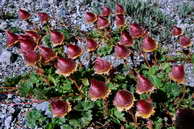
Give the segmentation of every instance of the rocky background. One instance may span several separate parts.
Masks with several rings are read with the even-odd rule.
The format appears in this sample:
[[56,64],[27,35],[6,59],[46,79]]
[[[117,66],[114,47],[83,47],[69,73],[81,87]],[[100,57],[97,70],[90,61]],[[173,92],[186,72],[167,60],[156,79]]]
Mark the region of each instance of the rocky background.
[[[19,54],[17,48],[6,48],[5,43],[6,39],[5,35],[2,30],[5,30],[10,28],[14,29],[21,28],[25,30],[31,28],[26,23],[17,18],[17,12],[19,8],[24,8],[30,12],[34,13],[42,11],[42,12],[46,12],[55,19],[50,23],[54,26],[58,26],[58,23],[66,23],[78,26],[82,30],[88,30],[90,26],[83,23],[82,17],[85,11],[89,10],[92,8],[101,6],[107,0],[94,0],[96,1],[88,0],[0,0],[0,85],[6,77],[13,77],[28,72],[33,69],[24,65],[23,58]],[[14,95],[8,94],[9,95],[0,94],[0,129],[27,129],[25,118],[25,113],[33,108],[44,111],[48,116],[51,115],[48,109],[48,103],[46,102],[38,104],[28,104],[29,101],[23,98]],[[177,22],[177,26],[179,26],[184,29],[189,27],[192,37],[194,37],[194,24],[187,23],[187,19],[181,17],[177,13],[177,7],[181,6],[186,3],[194,7],[194,0],[153,0],[160,8],[165,14],[169,15],[174,18]],[[187,76],[187,82],[189,86],[194,86],[194,75],[193,71],[192,64],[186,64],[185,68]],[[110,57],[106,57],[112,62],[116,65],[118,62],[114,62],[114,58]],[[38,17],[33,16],[31,21],[38,22]],[[169,53],[173,54],[174,50],[172,49]],[[170,44],[165,47],[169,47],[174,44]],[[194,52],[194,48],[192,48],[192,52]],[[5,103],[11,103],[9,104],[3,104]],[[141,1],[147,1],[143,0]]]

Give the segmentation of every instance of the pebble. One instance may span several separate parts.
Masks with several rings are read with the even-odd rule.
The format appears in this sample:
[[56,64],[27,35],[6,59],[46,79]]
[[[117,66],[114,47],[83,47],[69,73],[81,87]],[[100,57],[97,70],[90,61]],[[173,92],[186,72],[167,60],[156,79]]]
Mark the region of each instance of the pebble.
[[11,52],[7,51],[8,50],[3,49],[0,55],[0,61],[1,63],[5,63],[9,64],[10,62]]
[[6,29],[8,25],[7,22],[2,22],[4,21],[0,20],[0,28],[1,30],[5,30]]
[[37,104],[35,107],[36,109],[41,111],[45,112],[45,116],[46,115],[49,117],[53,116],[52,115],[52,114],[49,108],[49,102],[42,102],[44,103]]
[[10,127],[11,122],[12,120],[12,116],[8,116],[5,120],[4,125],[5,125],[5,129],[9,129]]

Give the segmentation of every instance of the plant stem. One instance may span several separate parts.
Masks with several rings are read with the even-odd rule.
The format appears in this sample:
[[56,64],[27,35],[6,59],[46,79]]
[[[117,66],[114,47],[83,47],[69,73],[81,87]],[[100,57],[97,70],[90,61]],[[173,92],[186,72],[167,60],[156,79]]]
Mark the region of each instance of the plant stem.
[[158,64],[157,55],[155,54],[157,54],[154,50],[153,55],[154,53],[154,58],[155,62],[153,62],[157,65]]
[[144,59],[147,66],[150,67],[151,67],[147,59],[147,57],[146,53],[143,52]]
[[105,119],[108,115],[108,99],[103,99],[103,102],[104,114]]
[[12,86],[8,87],[0,86],[0,89],[12,89],[13,90],[18,88],[16,87],[10,87]]
[[134,123],[137,129],[139,129],[138,125],[139,125],[137,122],[137,118],[133,113],[132,111],[128,110],[128,112],[132,117]]
[[186,90],[187,92],[186,87],[184,84],[182,90],[182,94],[181,98],[175,101],[176,108],[180,108],[179,107],[186,94]]

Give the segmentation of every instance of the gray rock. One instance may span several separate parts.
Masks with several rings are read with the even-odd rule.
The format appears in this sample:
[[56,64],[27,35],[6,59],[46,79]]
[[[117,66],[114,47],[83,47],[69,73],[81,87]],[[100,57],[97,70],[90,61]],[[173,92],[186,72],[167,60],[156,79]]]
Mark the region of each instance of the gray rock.
[[193,64],[185,64],[184,67],[185,67],[186,81],[186,85],[193,87],[194,87],[194,69]]
[[52,115],[51,111],[49,109],[49,102],[42,102],[44,103],[37,104],[35,107],[36,109],[41,111],[45,112],[45,116],[46,115],[49,117],[53,116]]
[[9,64],[10,62],[11,52],[8,51],[4,49],[0,55],[0,61],[1,63],[5,63]]
[[11,122],[12,120],[12,116],[8,116],[5,120],[4,125],[5,125],[5,129],[9,129],[10,127]]
[[0,46],[0,56],[2,53],[3,49],[1,45]]
[[1,30],[5,30],[6,29],[8,25],[7,22],[0,20],[0,28]]
[[0,6],[4,6],[6,3],[7,2],[9,1],[7,0],[0,0]]
[[42,0],[42,7],[45,8],[49,8],[50,4],[49,5],[48,1],[44,0]]
[[33,2],[33,0],[24,0],[24,2],[29,3]]

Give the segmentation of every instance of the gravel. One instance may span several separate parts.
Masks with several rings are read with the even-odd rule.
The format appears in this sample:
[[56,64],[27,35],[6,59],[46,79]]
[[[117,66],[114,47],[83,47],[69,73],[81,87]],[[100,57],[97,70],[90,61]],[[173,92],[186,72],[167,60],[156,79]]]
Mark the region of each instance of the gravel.
[[[94,1],[90,4],[87,4],[87,0],[47,0],[49,1],[43,0],[0,0],[0,13],[3,8],[3,12],[8,12],[12,14],[17,17],[16,15],[18,8],[24,8],[33,13],[41,11],[46,12],[55,19],[50,23],[54,26],[58,27],[57,23],[65,23],[72,24],[78,26],[82,30],[86,31],[91,29],[92,25],[88,25],[84,24],[82,18],[85,11],[91,9],[90,5],[95,6],[97,1],[102,4],[104,3],[100,0]],[[27,112],[33,108],[37,109],[44,112],[49,117],[51,117],[51,113],[49,110],[49,103],[45,102],[38,104],[29,105],[21,104],[20,103],[30,101],[23,98],[14,95],[8,94],[10,95],[4,95],[0,94],[0,102],[5,102],[14,104],[15,105],[4,104],[0,104],[0,129],[27,129],[26,124],[25,116],[26,112]],[[5,34],[0,32],[0,83],[7,77],[11,77],[22,74],[28,72],[33,68],[25,66],[23,59],[20,55],[17,48],[9,48],[9,49],[5,47],[5,43],[6,39]],[[189,32],[191,37],[194,37],[194,24],[188,24],[186,21],[190,19],[182,19],[176,15],[175,8],[179,5],[185,2],[189,2],[194,5],[194,1],[190,0],[155,0],[156,3],[160,5],[162,11],[168,15],[172,16],[177,21],[177,25],[183,28]],[[24,30],[33,28],[26,23],[20,20],[16,18],[17,19],[4,20],[0,19],[0,30],[4,30],[10,27],[18,27],[24,29]],[[187,85],[194,86],[194,72],[192,64],[185,64],[185,69],[187,81]],[[113,66],[117,66],[125,61],[116,59],[113,55],[109,55],[109,56],[102,57],[113,63]],[[87,66],[89,62],[87,61],[89,57],[89,53],[85,52],[80,59],[83,64]],[[39,20],[36,15],[32,15],[32,20],[38,24]],[[140,61],[143,58],[140,56],[134,56],[136,60]],[[11,57],[18,55],[14,62],[13,60],[12,62]],[[173,49],[168,52],[172,54],[170,55],[176,54]],[[166,46],[171,49],[173,45],[177,42],[172,42],[172,45]],[[131,65],[132,65],[130,57],[128,60]],[[79,43],[82,48],[84,43]],[[191,51],[194,52],[193,46]]]

